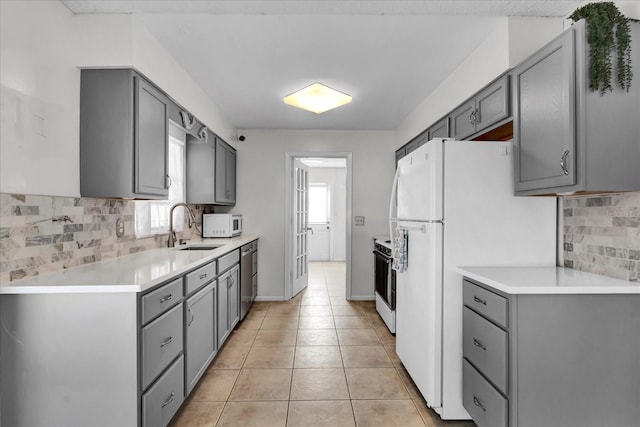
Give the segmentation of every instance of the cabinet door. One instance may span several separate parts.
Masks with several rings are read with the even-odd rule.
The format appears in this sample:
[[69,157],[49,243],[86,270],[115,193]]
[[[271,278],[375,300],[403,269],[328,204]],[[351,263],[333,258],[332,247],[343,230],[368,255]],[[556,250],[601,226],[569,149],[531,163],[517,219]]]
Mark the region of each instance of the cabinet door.
[[509,107],[510,103],[509,96],[509,76],[506,75],[483,90],[476,96],[476,112],[475,116],[476,126],[476,132],[479,132],[502,120],[509,116],[510,111]]
[[574,30],[570,29],[518,66],[513,72],[514,94],[514,150],[515,191],[519,191],[572,185],[576,183],[575,150],[576,143],[575,122],[575,43]]
[[168,118],[169,102],[168,98],[150,84],[138,76],[134,76],[135,93],[134,108],[135,178],[135,193],[146,194],[160,196],[168,196],[167,166],[168,136]]
[[230,328],[229,329],[228,300],[228,292],[230,275],[228,272],[218,277],[218,285],[217,287],[218,291],[217,310],[218,308],[217,317],[217,326],[218,348],[220,348],[227,338]]
[[226,153],[226,193],[226,198],[228,203],[235,204],[236,200],[236,152],[232,149],[228,149]]
[[214,340],[215,335],[214,324],[215,284],[211,283],[202,290],[188,299],[185,304],[185,315],[186,347],[185,351],[186,355],[186,394],[189,394],[204,372],[212,359],[216,348]]
[[186,162],[186,195],[187,203],[204,204],[211,204],[215,203],[215,139],[210,136],[208,142],[204,142],[188,135],[187,139]]
[[449,119],[450,118],[446,117],[436,123],[428,129],[428,139],[430,140],[436,138],[444,138],[449,137]]
[[457,109],[452,112],[450,117],[451,121],[451,136],[458,140],[463,140],[474,133],[476,130],[476,125],[473,113],[475,112],[475,99],[472,99],[458,107]]
[[232,330],[238,322],[240,317],[240,292],[239,271],[239,267],[235,266],[230,272],[228,294],[228,307],[229,329]]

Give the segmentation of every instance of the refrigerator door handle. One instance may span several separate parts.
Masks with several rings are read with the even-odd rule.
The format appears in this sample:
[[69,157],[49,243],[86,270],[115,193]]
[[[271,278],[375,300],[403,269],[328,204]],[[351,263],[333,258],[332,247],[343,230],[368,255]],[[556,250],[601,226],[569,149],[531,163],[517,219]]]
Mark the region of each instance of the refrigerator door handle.
[[[397,210],[397,189],[399,177],[402,169],[398,167],[395,173],[393,182],[389,205],[389,226],[390,236],[392,240],[394,235],[393,230],[393,222],[398,221],[396,220]],[[395,212],[393,211],[395,207]]]

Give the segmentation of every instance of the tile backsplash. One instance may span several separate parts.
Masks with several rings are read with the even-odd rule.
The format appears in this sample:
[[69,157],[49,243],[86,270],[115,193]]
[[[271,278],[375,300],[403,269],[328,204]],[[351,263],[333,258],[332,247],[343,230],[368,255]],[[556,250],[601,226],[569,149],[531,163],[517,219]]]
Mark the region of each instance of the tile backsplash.
[[[134,234],[134,204],[133,200],[81,198],[31,195],[0,193],[0,284],[15,280],[61,270],[80,265],[99,261],[159,247],[166,246],[168,233],[144,238],[136,238]],[[200,237],[199,231],[187,227],[185,214],[185,224],[183,233],[177,233],[177,237],[187,239]],[[202,213],[211,209],[209,205],[190,205],[197,219],[199,227]],[[116,221],[120,218],[124,221],[125,232],[123,237],[116,237]]]
[[[0,284],[11,281],[129,254],[166,245],[167,234],[137,239],[134,234],[134,202],[130,200],[59,197],[0,193]],[[562,237],[564,266],[627,280],[640,280],[640,192],[591,196],[563,196],[562,201]],[[185,222],[184,233],[177,233],[179,238],[197,238],[201,235],[195,228],[189,229]],[[207,205],[190,205],[199,221],[203,212],[209,212],[212,207]],[[119,217],[124,221],[125,233],[123,237],[116,237],[116,221]]]
[[565,267],[586,271],[627,280],[640,280],[640,192],[591,196],[565,196],[562,201],[563,235],[563,254]]

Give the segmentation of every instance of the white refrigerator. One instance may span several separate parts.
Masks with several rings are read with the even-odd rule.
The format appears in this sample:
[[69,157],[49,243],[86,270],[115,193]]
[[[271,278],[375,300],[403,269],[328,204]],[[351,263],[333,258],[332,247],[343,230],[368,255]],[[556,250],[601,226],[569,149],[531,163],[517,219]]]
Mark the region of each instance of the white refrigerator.
[[[553,266],[556,262],[556,199],[552,197],[513,197],[513,167],[512,144],[508,142],[475,142],[438,139],[429,141],[399,161],[390,201],[390,224],[392,236],[407,233],[406,270],[397,272],[396,303],[396,353],[428,404],[444,419],[470,419],[462,403],[462,276],[454,270],[458,266]],[[402,244],[402,240],[392,239],[392,244]]]

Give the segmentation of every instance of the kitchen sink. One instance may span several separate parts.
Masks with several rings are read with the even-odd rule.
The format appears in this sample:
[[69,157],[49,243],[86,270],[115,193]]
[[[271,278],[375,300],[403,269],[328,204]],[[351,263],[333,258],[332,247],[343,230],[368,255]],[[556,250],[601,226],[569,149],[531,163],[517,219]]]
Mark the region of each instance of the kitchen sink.
[[223,245],[218,245],[214,246],[193,246],[177,249],[182,251],[184,250],[199,251],[206,251],[216,249],[222,246]]

